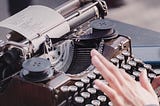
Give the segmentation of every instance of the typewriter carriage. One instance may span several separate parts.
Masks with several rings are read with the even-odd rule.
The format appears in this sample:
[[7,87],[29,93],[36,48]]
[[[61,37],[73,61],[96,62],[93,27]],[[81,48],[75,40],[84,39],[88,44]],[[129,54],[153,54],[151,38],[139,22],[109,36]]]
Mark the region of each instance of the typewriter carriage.
[[[17,32],[18,31],[13,31],[6,35],[6,36],[8,40],[5,42],[1,43],[1,55],[2,53],[1,59],[2,63],[1,69],[8,70],[6,71],[2,71],[1,70],[1,74],[0,78],[1,80],[6,78],[19,71],[22,67],[21,65],[23,61],[32,57],[42,57],[50,60],[54,67],[56,63],[57,70],[66,71],[69,63],[71,63],[72,57],[72,52],[73,47],[71,43],[72,41],[66,41],[65,45],[60,43],[62,42],[55,43],[56,40],[51,40],[49,35],[45,34],[47,30],[47,32],[51,33],[54,28],[50,28],[43,31],[44,35],[38,35],[39,37],[32,40],[28,37]],[[88,30],[90,26],[87,25],[90,21],[100,17],[100,16],[107,14],[107,8],[105,2],[102,0],[92,1],[82,0],[72,0],[74,1],[69,1],[64,4],[63,4],[55,9],[57,12],[61,13],[69,25],[71,31],[69,32],[65,32],[65,34],[59,36],[63,36],[57,40],[59,41],[65,39],[73,39],[72,37],[76,36],[77,38],[77,34],[81,36],[82,35]],[[59,68],[62,67],[62,63],[60,66],[60,60],[64,60],[63,65],[64,63],[63,68]],[[13,66],[13,68],[5,69],[10,66]],[[56,47],[52,47],[56,45],[60,45]],[[70,8],[74,8],[75,10],[74,11]],[[52,58],[57,57],[57,60]],[[5,72],[8,73],[6,77]],[[28,7],[29,10],[32,7]],[[16,19],[15,22],[12,23],[17,23]],[[56,56],[51,56],[50,54],[54,55]],[[13,70],[13,73],[9,73],[7,72],[12,72]],[[28,12],[26,8],[26,13]],[[7,62],[12,62],[13,63],[9,63]],[[76,33],[75,29],[77,29]],[[8,51],[9,53],[5,52]],[[6,63],[5,65],[2,64]],[[31,19],[27,20],[30,21],[30,20]],[[67,55],[71,54],[70,55],[70,56]],[[66,47],[64,46],[67,45]],[[57,48],[59,49],[54,49]],[[51,49],[53,50],[48,50]],[[2,55],[5,54],[7,55]],[[6,57],[8,56],[9,58]]]

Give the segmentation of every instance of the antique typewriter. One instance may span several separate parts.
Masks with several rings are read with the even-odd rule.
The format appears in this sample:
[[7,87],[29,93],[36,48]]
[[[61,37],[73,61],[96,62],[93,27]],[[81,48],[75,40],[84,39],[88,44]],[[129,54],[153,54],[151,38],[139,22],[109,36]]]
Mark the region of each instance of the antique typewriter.
[[132,76],[135,80],[139,80],[139,75],[142,70],[147,70],[150,81],[159,74],[156,70],[152,69],[151,65],[145,63],[141,60],[133,56],[131,48],[131,39],[127,36],[118,34],[112,22],[105,18],[107,14],[107,6],[105,1],[101,0],[72,0],[61,5],[54,10],[43,6],[30,6],[19,13],[1,22],[0,21],[0,26],[11,29],[12,31],[6,35],[7,41],[0,40],[0,106],[112,106],[112,103],[106,95],[98,89],[93,83],[94,79],[99,79],[103,80],[103,78],[93,65],[91,62],[90,51],[94,49],[98,50],[105,57],[118,67],[123,69]]

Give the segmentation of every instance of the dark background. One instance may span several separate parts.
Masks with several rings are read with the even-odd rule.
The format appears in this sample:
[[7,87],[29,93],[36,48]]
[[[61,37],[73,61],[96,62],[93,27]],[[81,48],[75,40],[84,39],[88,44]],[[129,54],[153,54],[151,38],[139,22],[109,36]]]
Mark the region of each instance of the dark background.
[[[119,20],[117,21],[123,22],[134,25],[144,28],[150,29],[154,31],[160,32],[160,0],[124,0],[125,4],[125,5],[122,6],[117,8],[113,8],[109,9],[109,12],[108,17],[112,19]],[[49,7],[54,8],[66,1],[68,0],[10,0],[11,1],[13,5],[15,4],[19,5],[20,9],[22,7],[22,3],[20,2],[26,2],[26,6],[28,1],[31,1],[30,5],[44,5]],[[9,10],[9,6],[8,0],[0,0],[0,21],[10,16]],[[0,36],[2,39],[5,31],[2,30],[5,30],[0,28]],[[113,0],[116,1],[118,0]],[[14,11],[13,9],[12,11]]]

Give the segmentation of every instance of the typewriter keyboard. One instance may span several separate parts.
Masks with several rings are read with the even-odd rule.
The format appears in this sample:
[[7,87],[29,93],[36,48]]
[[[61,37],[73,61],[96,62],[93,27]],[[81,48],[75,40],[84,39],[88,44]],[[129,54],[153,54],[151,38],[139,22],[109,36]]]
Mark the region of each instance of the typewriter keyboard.
[[[60,106],[112,106],[112,103],[107,96],[96,87],[93,82],[94,82],[95,79],[99,79],[103,81],[104,81],[104,83],[108,84],[103,78],[100,74],[96,69],[95,69],[90,72],[84,77],[79,80],[76,81],[72,84],[68,86],[63,85],[60,89],[66,97],[67,98],[64,103],[63,105],[61,102]],[[160,74],[157,70],[157,73],[156,70],[152,69],[151,65],[147,64],[146,64],[139,59],[132,57],[131,57],[129,52],[125,50],[113,58],[110,59],[111,62],[119,68],[124,69],[124,71],[131,75],[134,79],[138,81],[139,79],[140,72],[143,70],[147,70],[148,78],[151,81],[158,75]]]

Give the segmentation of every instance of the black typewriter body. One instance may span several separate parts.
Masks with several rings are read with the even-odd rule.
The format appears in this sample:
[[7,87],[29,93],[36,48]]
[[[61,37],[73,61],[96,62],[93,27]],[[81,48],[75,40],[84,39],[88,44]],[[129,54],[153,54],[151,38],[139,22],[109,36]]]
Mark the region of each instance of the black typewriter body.
[[[119,68],[121,68],[132,76],[135,80],[139,81],[139,75],[142,70],[147,70],[148,76],[151,82],[159,73],[152,69],[151,65],[145,63],[139,59],[135,58],[132,53],[131,43],[131,39],[125,35],[121,35],[117,33],[111,22],[103,17],[107,14],[105,1],[101,0],[93,1],[78,0],[75,0],[67,2],[68,5],[64,4],[56,9],[59,13],[63,15],[69,24],[71,31],[66,33],[58,38],[51,38],[45,35],[45,39],[42,43],[38,43],[38,46],[34,44],[34,39],[38,40],[40,38],[34,38],[32,42],[25,39],[27,38],[14,31],[10,33],[14,35],[8,39],[9,43],[0,43],[0,49],[2,54],[0,58],[0,106],[112,106],[112,104],[108,97],[96,87],[93,83],[95,79],[100,79],[107,83],[93,65],[92,66],[90,52],[93,48],[94,49],[98,50],[105,58],[109,60],[115,65]],[[38,47],[32,50],[32,46]],[[28,52],[24,52],[25,49]]]
[[[98,40],[87,40],[77,41],[73,42],[75,43],[74,47],[75,47],[73,55],[73,59],[70,66],[66,72],[57,72],[55,71],[53,75],[48,79],[43,81],[37,82],[30,81],[23,78],[21,76],[19,73],[13,76],[10,80],[6,88],[2,91],[1,92],[0,96],[2,101],[1,103],[6,105],[7,106],[13,105],[14,103],[14,106],[36,106],[34,105],[45,106],[43,105],[49,106],[68,105],[75,105],[69,102],[73,99],[72,96],[76,97],[76,94],[68,93],[71,91],[67,92],[61,91],[65,85],[67,87],[71,86],[72,87],[77,82],[81,82],[81,79],[85,78],[89,74],[93,73],[94,68],[91,64],[90,52],[92,49],[96,49],[101,51],[104,56],[108,59],[110,59],[117,56],[117,55],[121,54],[121,52],[126,50],[126,51],[130,52],[130,39],[124,36],[118,35],[116,38],[107,40],[101,38]],[[93,80],[91,76],[91,82],[88,82],[88,85],[84,85],[87,87],[83,89],[85,89],[89,88],[89,83],[91,88],[93,84],[92,85],[94,78]],[[84,90],[80,91],[78,89],[75,93],[81,92]],[[99,75],[97,75],[97,79]],[[10,100],[10,102],[6,101]],[[71,100],[66,100],[69,99]]]

